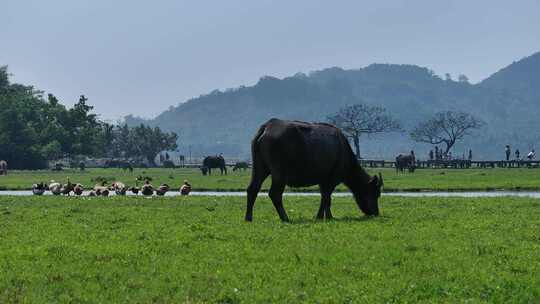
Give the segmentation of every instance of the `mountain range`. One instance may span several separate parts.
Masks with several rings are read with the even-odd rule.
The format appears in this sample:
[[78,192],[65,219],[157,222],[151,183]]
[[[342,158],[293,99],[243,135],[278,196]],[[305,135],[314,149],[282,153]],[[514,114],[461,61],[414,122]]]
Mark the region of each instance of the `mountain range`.
[[412,142],[408,132],[420,121],[441,110],[459,110],[473,114],[486,122],[486,126],[458,144],[453,151],[454,155],[460,156],[471,148],[475,159],[502,159],[505,145],[509,144],[514,149],[518,148],[523,152],[540,145],[539,109],[540,103],[540,52],[508,65],[477,84],[470,84],[464,76],[457,81],[450,78],[443,79],[427,68],[414,65],[396,64],[372,64],[364,68],[347,70],[337,67],[312,72],[308,74],[300,73],[281,79],[265,75],[254,86],[243,86],[222,91],[218,90],[189,100],[169,109],[152,119],[146,120],[129,115],[124,119],[129,126],[144,123],[177,133],[179,137],[179,152],[186,155],[190,153],[197,156],[221,153],[227,156],[245,158],[249,157],[249,146],[251,138],[261,124],[271,117],[309,121],[323,121],[342,107],[358,103],[383,106],[402,123],[405,131],[361,138],[361,155],[366,158],[393,158],[396,154],[415,150],[421,159],[433,146]]

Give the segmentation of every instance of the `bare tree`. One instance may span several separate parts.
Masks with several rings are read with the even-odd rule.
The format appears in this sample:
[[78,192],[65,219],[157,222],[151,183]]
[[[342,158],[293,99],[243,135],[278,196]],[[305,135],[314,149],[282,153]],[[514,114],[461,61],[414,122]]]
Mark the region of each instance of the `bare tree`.
[[355,104],[357,105],[348,106],[341,109],[333,115],[327,117],[328,121],[342,130],[345,134],[347,136],[352,139],[354,144],[357,158],[360,158],[360,149],[359,143],[361,134],[371,134],[396,131],[401,130],[401,123],[395,119],[390,115],[386,113],[386,109],[378,106],[371,106],[363,104]]
[[412,139],[418,142],[422,142],[432,144],[439,144],[444,143],[446,146],[446,153],[450,150],[458,140],[460,140],[469,135],[471,131],[482,127],[486,124],[482,120],[470,114],[464,112],[444,111],[435,114],[433,118],[420,123],[413,130],[410,135]]

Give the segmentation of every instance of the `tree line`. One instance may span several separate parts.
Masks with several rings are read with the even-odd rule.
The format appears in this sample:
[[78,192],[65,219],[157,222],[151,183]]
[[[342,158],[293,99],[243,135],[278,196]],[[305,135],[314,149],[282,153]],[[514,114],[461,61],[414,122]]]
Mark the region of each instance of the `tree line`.
[[[403,131],[401,123],[386,111],[383,107],[377,106],[372,106],[361,103],[349,106],[341,109],[333,115],[327,117],[328,121],[338,127],[352,140],[357,157],[360,157],[360,138],[362,134],[372,134],[388,132],[399,132]],[[485,124],[482,120],[476,117],[471,114],[460,111],[441,111],[429,118],[417,124],[410,133],[410,137],[415,141],[434,145],[445,144],[445,153],[449,152],[456,142],[471,134],[473,130],[482,128]]]
[[176,149],[178,136],[173,133],[166,133],[157,128],[141,125],[131,128],[124,125],[113,125],[100,120],[96,114],[92,113],[93,107],[87,103],[88,99],[83,94],[73,107],[67,109],[52,93],[44,97],[42,92],[30,86],[10,83],[7,67],[0,67],[0,159],[7,160],[11,168],[30,169],[46,168],[48,160],[53,160],[65,157],[122,157],[146,160],[153,165],[155,155],[161,151]]

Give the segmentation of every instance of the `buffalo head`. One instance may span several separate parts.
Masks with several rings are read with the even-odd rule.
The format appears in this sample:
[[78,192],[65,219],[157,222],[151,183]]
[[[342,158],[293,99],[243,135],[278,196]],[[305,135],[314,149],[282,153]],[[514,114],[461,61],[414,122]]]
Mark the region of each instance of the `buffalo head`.
[[356,202],[363,213],[369,216],[378,216],[379,214],[378,200],[381,195],[381,189],[383,185],[383,179],[381,174],[373,176],[366,185],[364,185],[363,189],[357,193],[355,195]]
[[206,166],[201,166],[200,169],[203,175],[207,175],[208,169]]

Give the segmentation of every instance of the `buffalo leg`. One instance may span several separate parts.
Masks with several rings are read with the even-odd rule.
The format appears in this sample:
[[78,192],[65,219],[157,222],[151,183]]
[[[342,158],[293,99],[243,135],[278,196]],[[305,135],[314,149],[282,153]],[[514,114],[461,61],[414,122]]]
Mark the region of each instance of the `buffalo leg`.
[[325,207],[325,218],[328,219],[332,219],[333,217],[331,211],[331,192],[329,192],[324,194],[324,199],[326,200]]
[[277,212],[279,216],[282,221],[287,222],[289,221],[288,217],[284,208],[282,198],[285,187],[285,184],[275,179],[272,179],[272,183],[271,187],[269,191],[269,196],[272,201]]
[[320,188],[321,199],[321,203],[319,211],[317,215],[317,218],[322,219],[322,218],[331,219],[333,218],[331,211],[331,195],[335,187],[321,185]]
[[324,211],[325,213],[324,205],[324,201],[322,196],[321,195],[321,199],[320,206],[318,212],[316,216],[317,219],[324,219]]
[[269,173],[264,167],[262,168],[253,168],[252,173],[251,181],[247,189],[247,205],[245,217],[245,221],[252,221],[253,207],[259,191],[264,181],[268,177]]
[[320,185],[320,191],[321,195],[320,206],[318,212],[316,216],[317,219],[324,219],[325,211],[325,201],[323,193],[323,187],[324,186]]

